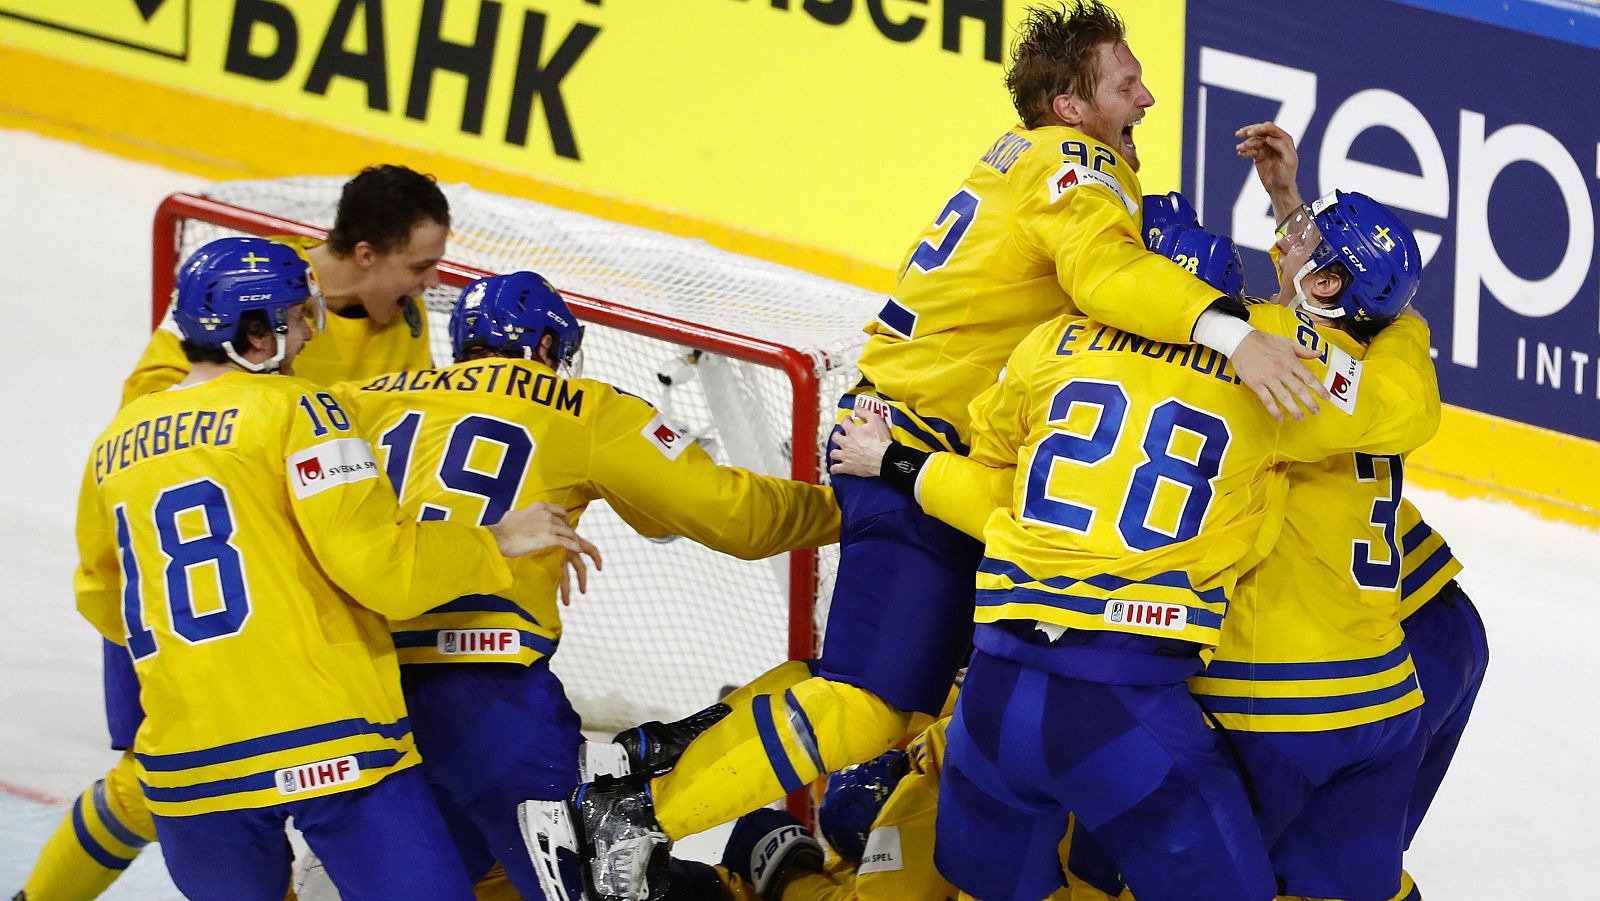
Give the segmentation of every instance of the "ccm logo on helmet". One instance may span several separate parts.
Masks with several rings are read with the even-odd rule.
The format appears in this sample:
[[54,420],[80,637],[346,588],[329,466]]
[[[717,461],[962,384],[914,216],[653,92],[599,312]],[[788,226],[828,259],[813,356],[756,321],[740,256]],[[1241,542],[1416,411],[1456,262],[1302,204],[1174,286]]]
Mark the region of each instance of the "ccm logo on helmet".
[[246,303],[270,301],[273,296],[269,293],[264,294],[250,294],[240,295],[238,299],[239,303]]

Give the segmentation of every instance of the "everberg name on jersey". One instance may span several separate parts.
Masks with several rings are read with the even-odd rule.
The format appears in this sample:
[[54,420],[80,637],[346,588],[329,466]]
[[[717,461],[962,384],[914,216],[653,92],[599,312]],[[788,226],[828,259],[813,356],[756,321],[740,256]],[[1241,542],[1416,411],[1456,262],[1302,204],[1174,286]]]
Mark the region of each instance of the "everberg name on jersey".
[[232,442],[238,409],[230,407],[222,410],[190,410],[143,420],[101,442],[93,451],[94,473],[97,484],[113,473],[146,459],[200,445],[226,446]]

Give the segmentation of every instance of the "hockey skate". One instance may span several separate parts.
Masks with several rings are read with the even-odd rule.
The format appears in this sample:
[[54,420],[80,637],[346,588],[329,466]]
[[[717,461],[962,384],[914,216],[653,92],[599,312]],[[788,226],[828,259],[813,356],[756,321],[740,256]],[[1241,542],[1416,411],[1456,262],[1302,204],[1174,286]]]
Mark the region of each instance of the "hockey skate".
[[528,801],[519,806],[519,820],[526,845],[547,898],[589,901],[659,901],[666,896],[670,841],[656,822],[648,788],[642,779],[603,778],[598,782],[581,785],[566,802]]
[[620,777],[637,774],[646,779],[654,778],[669,772],[693,740],[730,713],[731,709],[727,704],[718,703],[682,719],[669,723],[651,721],[617,734],[611,742],[585,742],[580,752],[579,770],[582,781],[593,781],[602,776]]

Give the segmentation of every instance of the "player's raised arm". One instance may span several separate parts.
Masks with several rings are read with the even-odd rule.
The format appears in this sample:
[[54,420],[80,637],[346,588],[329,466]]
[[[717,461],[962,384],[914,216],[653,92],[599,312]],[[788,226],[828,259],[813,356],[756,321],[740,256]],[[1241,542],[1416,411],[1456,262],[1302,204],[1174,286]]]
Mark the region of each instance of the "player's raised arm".
[[1298,156],[1292,137],[1271,121],[1244,126],[1235,133],[1241,142],[1235,148],[1239,156],[1253,161],[1257,175],[1271,202],[1275,221],[1282,222],[1304,203],[1296,183]]
[[838,541],[839,510],[828,487],[758,474],[736,467],[718,465],[685,433],[636,396],[606,390],[596,398],[602,407],[595,426],[595,442],[588,480],[627,523],[647,536],[681,535],[720,552],[745,559],[757,559],[793,549],[823,546]]

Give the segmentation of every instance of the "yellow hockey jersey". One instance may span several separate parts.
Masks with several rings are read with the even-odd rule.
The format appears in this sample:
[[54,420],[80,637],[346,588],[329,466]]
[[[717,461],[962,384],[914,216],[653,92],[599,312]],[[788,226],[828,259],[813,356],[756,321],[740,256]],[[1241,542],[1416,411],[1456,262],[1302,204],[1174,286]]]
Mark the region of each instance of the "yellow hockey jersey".
[[1339,452],[1402,453],[1432,437],[1440,413],[1424,323],[1406,316],[1372,342],[1364,362],[1336,345],[1303,314],[1267,304],[1251,307],[1251,324],[1322,353],[1307,363],[1333,394],[1325,411],[1302,422],[1275,423],[1238,380],[1223,356],[1199,346],[1152,341],[1090,320],[1063,316],[1035,330],[1010,357],[1005,378],[978,398],[972,406],[973,445],[969,462],[939,453],[924,474],[922,491],[964,491],[966,497],[989,497],[993,480],[980,467],[1017,468],[1009,505],[991,515],[984,532],[986,556],[979,569],[976,621],[1033,620],[1065,628],[1122,631],[1216,646],[1236,577],[1262,558],[1277,537],[1287,486],[1285,462],[1318,460]]
[[[412,297],[400,318],[380,329],[367,316],[353,317],[329,313],[324,332],[306,346],[293,363],[295,376],[326,387],[340,381],[366,379],[391,371],[424,369],[432,365],[426,314],[419,298]],[[132,374],[124,382],[121,403],[125,405],[135,397],[164,389],[181,381],[191,368],[180,347],[181,335],[169,312],[153,334]],[[306,251],[321,243],[313,239],[281,235],[272,239]]]
[[[1403,565],[1396,520],[1404,478],[1401,457],[1342,452],[1320,461],[1292,464],[1287,473],[1289,488],[1281,533],[1266,559],[1240,579],[1225,619],[1220,645],[1207,669],[1190,680],[1190,689],[1226,728],[1245,731],[1301,732],[1333,730],[1375,722],[1417,708],[1423,700],[1397,614]],[[1358,357],[1362,348],[1342,333],[1327,336]]]
[[84,476],[78,514],[80,565],[75,582],[78,608],[103,635],[131,651],[146,715],[133,747],[152,812],[168,817],[266,806],[363,787],[417,761],[399,685],[397,662],[385,617],[410,617],[465,592],[495,592],[510,585],[511,573],[487,530],[458,524],[420,525],[403,517],[369,447],[332,396],[297,378],[231,372],[200,384],[142,396],[123,408],[96,442]]
[[858,362],[865,382],[859,390],[893,406],[897,440],[929,449],[963,452],[968,429],[968,403],[994,382],[1011,351],[1035,326],[1064,313],[1078,312],[1129,332],[1166,342],[1189,342],[1197,318],[1220,293],[1158,254],[1148,253],[1141,238],[1141,189],[1136,175],[1114,150],[1064,125],[1027,129],[1018,124],[1000,137],[907,253],[894,294],[866,330],[870,337]]
[[[748,559],[836,542],[840,517],[829,488],[716,465],[690,437],[642,400],[597,380],[561,378],[541,362],[491,358],[339,385],[335,391],[356,411],[409,515],[492,524],[507,510],[541,500],[561,504],[577,518],[591,501],[604,498],[626,522],[647,536],[682,535],[721,552]],[[552,653],[562,634],[556,597],[563,557],[555,551],[511,561],[516,581],[508,590],[491,594],[467,593],[425,615],[394,625],[401,663],[480,662],[532,662]]]

